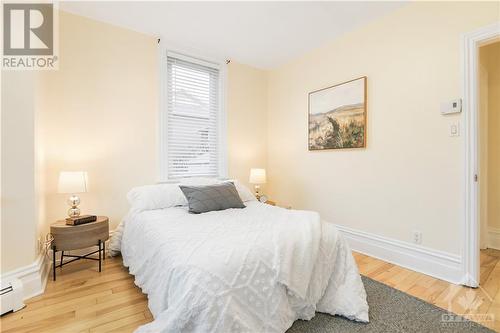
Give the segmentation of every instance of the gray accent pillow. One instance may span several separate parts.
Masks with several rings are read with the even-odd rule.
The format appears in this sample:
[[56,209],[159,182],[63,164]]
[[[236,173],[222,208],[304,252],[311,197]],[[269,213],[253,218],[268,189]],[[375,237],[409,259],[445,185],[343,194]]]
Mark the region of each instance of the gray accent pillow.
[[189,212],[198,214],[213,211],[223,210],[231,208],[243,208],[247,207],[243,203],[239,195],[235,186],[232,182],[223,182],[225,183],[203,186],[194,186],[178,185],[188,200]]

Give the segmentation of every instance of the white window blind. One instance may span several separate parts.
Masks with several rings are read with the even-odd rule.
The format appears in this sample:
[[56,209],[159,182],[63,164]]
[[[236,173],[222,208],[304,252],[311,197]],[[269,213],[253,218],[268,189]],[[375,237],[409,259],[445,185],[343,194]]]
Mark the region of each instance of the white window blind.
[[220,72],[216,64],[212,67],[202,63],[179,57],[168,55],[167,61],[167,179],[175,179],[187,177],[219,177],[219,152],[220,82]]

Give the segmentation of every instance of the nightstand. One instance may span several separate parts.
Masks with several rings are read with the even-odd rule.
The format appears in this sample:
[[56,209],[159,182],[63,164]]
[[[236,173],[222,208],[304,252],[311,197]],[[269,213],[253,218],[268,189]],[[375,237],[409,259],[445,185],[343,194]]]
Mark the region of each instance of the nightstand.
[[[66,220],[60,220],[50,226],[50,232],[54,238],[52,243],[53,257],[53,280],[56,281],[56,267],[60,267],[74,261],[82,259],[95,260],[99,262],[99,272],[101,272],[101,262],[105,254],[105,241],[109,239],[109,221],[107,216],[98,216],[95,222],[88,223],[74,226],[66,224]],[[64,251],[77,250],[91,247],[98,246],[98,250],[92,252],[84,255],[72,255],[64,254]],[[56,262],[56,255],[57,251],[61,251],[61,257],[59,266]],[[99,258],[88,257],[98,252]],[[63,262],[65,257],[70,258],[74,258],[66,262]]]
[[269,200],[268,200],[264,203],[266,204],[274,206],[278,206],[283,208],[290,209],[293,207],[289,206],[285,206],[277,205],[276,202]]

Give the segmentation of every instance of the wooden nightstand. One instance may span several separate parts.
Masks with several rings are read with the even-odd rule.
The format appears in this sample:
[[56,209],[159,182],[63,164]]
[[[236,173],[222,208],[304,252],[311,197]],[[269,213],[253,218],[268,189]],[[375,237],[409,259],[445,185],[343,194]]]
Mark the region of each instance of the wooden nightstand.
[[[105,255],[105,241],[109,239],[109,221],[107,216],[98,216],[96,221],[89,223],[75,226],[67,225],[65,220],[60,220],[50,226],[50,232],[54,238],[52,243],[53,257],[53,280],[56,281],[56,267],[60,267],[74,261],[82,259],[95,260],[99,262],[99,272],[101,272],[101,261]],[[63,251],[75,250],[87,248],[93,246],[98,246],[98,250],[89,253],[82,256],[78,255],[65,255]],[[56,255],[57,251],[61,251],[61,257],[59,266],[56,262]],[[88,256],[99,253],[99,258],[93,258]],[[64,257],[74,258],[73,259],[63,263]]]
[[293,207],[289,206],[285,206],[277,205],[276,202],[269,200],[268,200],[264,203],[267,204],[274,206],[278,206],[283,208],[290,209]]

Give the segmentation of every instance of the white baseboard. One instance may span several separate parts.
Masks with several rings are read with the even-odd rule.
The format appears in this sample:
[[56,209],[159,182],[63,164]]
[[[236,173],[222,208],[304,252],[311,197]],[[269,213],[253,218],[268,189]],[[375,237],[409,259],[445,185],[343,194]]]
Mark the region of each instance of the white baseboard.
[[500,250],[500,228],[494,228],[490,227],[488,230],[488,248],[492,248],[495,249]]
[[46,256],[40,254],[37,259],[31,264],[3,274],[0,279],[6,281],[17,278],[23,283],[23,300],[42,294],[44,292],[48,276],[50,263]]
[[[52,263],[52,259],[45,255],[39,255],[35,261],[31,264],[6,273],[0,276],[0,281],[6,281],[17,278],[23,283],[23,300],[34,297],[43,293],[45,288]],[[110,230],[110,239],[112,235],[115,230]],[[81,253],[73,253],[77,255]],[[49,248],[49,253],[52,253]]]
[[336,225],[348,242],[352,250],[412,270],[444,280],[458,285],[462,280],[462,265],[460,256],[428,248],[414,244],[384,237],[338,225]]

